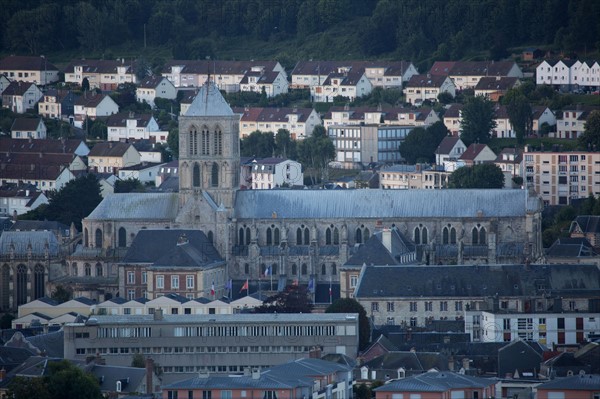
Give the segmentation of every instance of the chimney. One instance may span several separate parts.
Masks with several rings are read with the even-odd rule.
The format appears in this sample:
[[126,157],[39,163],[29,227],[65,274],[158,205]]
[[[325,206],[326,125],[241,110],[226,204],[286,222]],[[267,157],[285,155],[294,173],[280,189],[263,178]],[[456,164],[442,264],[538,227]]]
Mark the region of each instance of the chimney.
[[154,321],[162,321],[163,319],[163,310],[160,308],[156,309],[155,308],[154,314],[154,318],[153,316]]
[[469,370],[470,368],[470,359],[468,358],[463,358],[462,361],[462,366],[464,370]]
[[251,376],[253,380],[257,380],[260,379],[261,374],[259,370],[257,369],[253,369],[252,372]]
[[314,346],[310,348],[309,353],[309,358],[313,358],[320,359],[321,357],[321,347],[319,346]]
[[391,229],[386,228],[382,230],[381,239],[382,243],[387,250],[388,252],[392,253],[392,233]]
[[3,366],[1,370],[0,368],[0,382],[1,382],[5,379],[6,375],[6,371],[4,367]]
[[448,370],[450,371],[454,371],[454,360],[453,356],[450,356],[448,359]]
[[29,197],[30,193],[29,189],[28,188],[25,192],[25,196],[28,197]]
[[154,364],[154,360],[151,358],[146,358],[145,364],[146,374],[146,393],[148,394],[152,394],[154,393],[153,384]]

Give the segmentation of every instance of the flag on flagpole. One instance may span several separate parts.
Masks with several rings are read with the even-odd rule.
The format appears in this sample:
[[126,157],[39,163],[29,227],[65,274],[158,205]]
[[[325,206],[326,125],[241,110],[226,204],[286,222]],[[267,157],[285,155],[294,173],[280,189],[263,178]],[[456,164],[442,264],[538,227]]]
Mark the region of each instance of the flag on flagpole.
[[298,286],[299,282],[297,278],[296,277],[293,281],[292,285],[294,286]]
[[247,279],[246,281],[243,285],[240,290],[240,294],[243,290],[247,290],[247,292],[249,288],[249,284]]
[[233,280],[229,279],[226,286],[226,289],[231,290],[232,288],[232,281]]
[[264,275],[265,275],[265,277],[269,276],[270,274],[270,270],[271,266],[267,266],[269,267],[266,267]]
[[332,295],[332,280],[330,276],[330,280],[329,293],[330,298]]
[[215,296],[215,291],[214,280],[211,286],[211,296]]
[[312,277],[309,281],[308,286],[309,291],[311,291],[311,293],[314,289],[314,282]]

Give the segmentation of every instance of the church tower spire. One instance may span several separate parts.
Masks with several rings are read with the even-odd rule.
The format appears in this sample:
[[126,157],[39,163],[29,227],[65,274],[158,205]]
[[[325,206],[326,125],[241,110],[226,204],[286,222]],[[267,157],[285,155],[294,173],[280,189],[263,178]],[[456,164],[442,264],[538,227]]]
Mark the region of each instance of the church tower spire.
[[222,206],[226,209],[232,209],[236,191],[239,187],[240,163],[239,134],[239,126],[240,116],[234,113],[221,94],[215,83],[208,79],[199,91],[186,113],[179,118],[179,173],[180,177],[179,186],[182,205],[194,198],[210,196],[210,200],[217,206]]

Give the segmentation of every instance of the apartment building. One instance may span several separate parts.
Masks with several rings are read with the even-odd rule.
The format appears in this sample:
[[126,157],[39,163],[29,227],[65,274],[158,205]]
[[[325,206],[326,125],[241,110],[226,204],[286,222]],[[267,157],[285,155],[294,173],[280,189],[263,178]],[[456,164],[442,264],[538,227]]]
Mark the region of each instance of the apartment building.
[[418,165],[394,165],[380,170],[380,187],[386,189],[434,189],[447,188],[449,177],[451,173],[443,170],[443,166],[433,168],[428,165],[416,164]]
[[87,356],[99,354],[106,358],[106,365],[129,366],[134,354],[140,353],[153,358],[163,368],[163,383],[167,384],[196,376],[201,372],[224,374],[241,372],[248,368],[258,370],[308,356],[311,348],[320,347],[323,354],[336,353],[354,357],[358,349],[358,314],[352,314],[201,314],[166,315],[161,309],[155,309],[152,315],[117,315],[92,317],[85,323],[67,323],[64,327],[64,353],[66,359],[85,360]]
[[526,146],[523,156],[524,183],[530,188],[534,188],[541,197],[546,205],[564,205],[571,204],[572,200],[580,198],[586,198],[590,195],[600,195],[600,153],[594,152],[547,152],[535,151]]

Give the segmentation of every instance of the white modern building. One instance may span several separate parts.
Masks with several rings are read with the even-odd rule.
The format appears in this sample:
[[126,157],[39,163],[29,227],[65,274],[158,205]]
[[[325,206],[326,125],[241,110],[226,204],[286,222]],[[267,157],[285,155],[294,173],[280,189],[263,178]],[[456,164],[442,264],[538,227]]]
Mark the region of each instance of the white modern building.
[[300,186],[304,184],[304,178],[302,169],[302,165],[298,162],[292,160],[280,158],[266,158],[264,159],[256,160],[252,162],[252,170],[251,174],[252,182],[252,189],[271,189],[286,186]]

